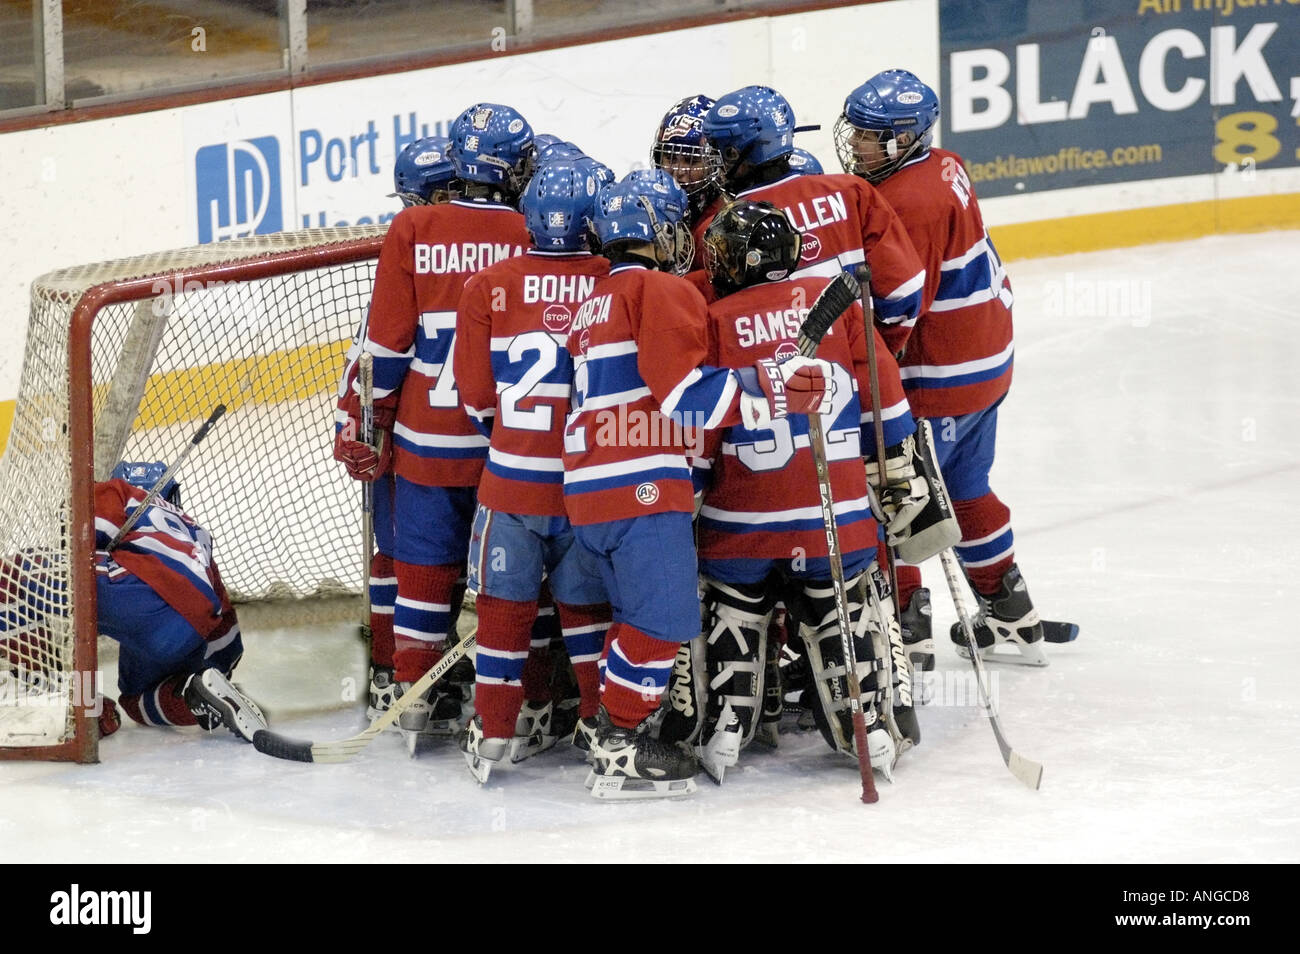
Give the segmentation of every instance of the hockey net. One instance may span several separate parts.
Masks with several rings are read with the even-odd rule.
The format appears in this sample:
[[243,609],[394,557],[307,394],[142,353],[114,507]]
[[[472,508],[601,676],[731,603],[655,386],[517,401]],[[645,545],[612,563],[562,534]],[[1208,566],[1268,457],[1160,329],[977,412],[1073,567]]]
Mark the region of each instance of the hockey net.
[[235,602],[313,604],[313,598],[361,594],[363,586],[359,491],[331,455],[335,387],[351,340],[368,308],[384,226],[280,233],[52,272],[33,282],[27,340],[14,416],[0,471],[0,758],[97,759],[93,674],[97,668],[92,481],[106,479],[118,461],[172,461],[217,403],[229,410],[179,472],[183,508],[211,531],[222,577]]

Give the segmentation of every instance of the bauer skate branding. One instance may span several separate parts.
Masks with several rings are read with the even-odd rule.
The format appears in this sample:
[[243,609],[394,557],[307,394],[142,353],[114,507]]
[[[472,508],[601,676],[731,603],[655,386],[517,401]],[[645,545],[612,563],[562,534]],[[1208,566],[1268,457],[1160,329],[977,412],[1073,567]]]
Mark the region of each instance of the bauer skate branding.
[[74,882],[68,891],[56,891],[51,896],[50,923],[57,926],[103,926],[108,925],[129,926],[134,934],[148,934],[151,930],[152,891],[84,891]]

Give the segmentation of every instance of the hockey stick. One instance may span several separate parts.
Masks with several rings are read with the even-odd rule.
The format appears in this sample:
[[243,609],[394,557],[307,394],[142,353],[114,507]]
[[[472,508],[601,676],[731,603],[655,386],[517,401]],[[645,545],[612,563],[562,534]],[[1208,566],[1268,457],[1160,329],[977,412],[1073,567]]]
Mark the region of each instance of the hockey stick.
[[[372,482],[366,481],[362,483],[362,541],[363,549],[362,572],[362,611],[361,634],[363,639],[369,642],[371,635],[369,620],[370,616],[369,579],[374,540],[373,518],[374,514],[374,492]],[[363,351],[358,360],[358,382],[361,417],[361,441],[371,448],[374,444],[373,403],[373,354]]]
[[[865,261],[857,270],[865,326],[869,373],[869,388],[872,405],[873,437],[875,442],[879,481],[882,492],[887,486],[887,470],[881,402],[881,394],[877,361],[876,334],[874,326],[874,310],[871,298],[870,286],[871,274],[870,267]],[[901,604],[899,597],[894,553],[890,548],[887,575],[891,593],[894,597],[894,615],[900,634],[902,629]],[[891,641],[891,652],[895,649]]]
[[973,626],[960,591],[961,585],[954,551],[950,548],[943,551],[940,555],[948,585],[970,652],[970,658],[975,671],[982,702],[985,707],[1004,762],[1015,777],[1032,789],[1037,790],[1041,783],[1043,768],[1041,764],[1026,758],[1013,750],[1005,739],[998,716],[987,687],[985,672],[974,633]]
[[226,411],[225,404],[218,404],[177,458],[166,470],[150,489],[142,502],[128,516],[107,547],[108,552],[117,548],[142,517],[195,447],[203,441],[212,427]]
[[359,734],[344,739],[316,743],[292,739],[270,730],[259,730],[254,734],[253,745],[256,750],[271,757],[299,762],[334,763],[348,761],[357,755],[391,724],[475,646],[475,636],[468,636],[449,650],[433,667],[414,683],[384,712]]
[[[827,544],[836,614],[846,666],[846,684],[862,787],[861,801],[868,804],[876,803],[879,798],[872,773],[864,713],[862,709],[851,623],[825,445],[820,414],[808,414],[810,444],[814,459],[819,489],[819,500]],[[798,349],[803,357],[812,357],[831,325],[852,303],[856,296],[855,282],[847,273],[841,272],[815,301],[799,332]]]

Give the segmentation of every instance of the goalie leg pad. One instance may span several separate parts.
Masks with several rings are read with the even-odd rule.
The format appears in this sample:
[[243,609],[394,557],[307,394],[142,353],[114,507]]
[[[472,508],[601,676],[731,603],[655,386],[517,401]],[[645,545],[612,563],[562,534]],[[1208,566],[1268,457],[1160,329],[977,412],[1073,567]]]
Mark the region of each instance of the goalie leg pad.
[[727,584],[707,579],[704,583],[705,655],[707,667],[707,701],[700,741],[706,751],[716,733],[734,734],[735,739],[727,739],[719,754],[718,765],[734,764],[740,749],[748,745],[754,737],[762,710],[766,660],[767,623],[772,606],[764,584]]
[[[830,583],[808,583],[804,585],[799,632],[811,672],[811,681],[815,691],[813,710],[818,727],[831,748],[849,755],[854,755],[850,700],[848,695],[847,668],[837,618],[833,589]],[[847,587],[850,621],[855,631],[853,635],[860,697],[869,733],[876,721],[879,696],[877,681],[877,656],[871,640],[861,635],[863,611],[862,592],[855,578]]]
[[865,621],[867,630],[876,652],[876,658],[887,661],[881,673],[882,704],[881,713],[895,743],[898,756],[920,741],[920,731],[916,716],[913,689],[913,671],[907,647],[903,640],[887,578],[878,565],[874,563],[862,579],[866,599],[871,609]]
[[693,746],[698,739],[704,722],[708,692],[707,666],[705,637],[701,635],[679,646],[674,662],[665,696],[665,703],[657,738],[668,743],[684,742]]

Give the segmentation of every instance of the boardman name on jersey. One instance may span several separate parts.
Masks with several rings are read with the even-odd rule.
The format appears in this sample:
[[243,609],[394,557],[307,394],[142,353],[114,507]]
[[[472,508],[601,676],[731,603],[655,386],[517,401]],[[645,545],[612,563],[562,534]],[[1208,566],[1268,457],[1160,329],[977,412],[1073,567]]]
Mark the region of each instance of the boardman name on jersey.
[[482,243],[431,244],[416,243],[413,247],[414,270],[417,274],[473,273],[504,259],[522,254],[522,248],[505,243]]
[[525,275],[523,286],[523,303],[528,304],[543,302],[550,303],[572,303],[581,301],[589,296],[595,288],[595,276],[573,275]]

